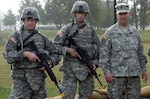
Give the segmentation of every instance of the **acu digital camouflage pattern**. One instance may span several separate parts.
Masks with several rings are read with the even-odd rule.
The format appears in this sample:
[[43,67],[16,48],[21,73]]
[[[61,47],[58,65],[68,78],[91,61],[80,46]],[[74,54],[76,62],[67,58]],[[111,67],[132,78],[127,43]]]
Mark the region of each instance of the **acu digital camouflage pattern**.
[[[138,30],[130,25],[129,24],[129,29],[125,31],[121,30],[121,29],[118,25],[118,23],[117,23],[108,28],[107,30],[105,34],[104,33],[104,38],[102,38],[101,52],[100,57],[100,65],[102,68],[104,72],[104,74],[111,73],[112,73],[113,76],[115,80],[117,79],[122,81],[116,81],[117,84],[109,83],[108,84],[108,91],[110,95],[109,96],[113,98],[111,99],[119,99],[116,95],[120,93],[115,91],[117,89],[121,89],[120,86],[124,86],[123,85],[126,81],[131,82],[127,84],[127,89],[131,89],[127,93],[130,97],[130,92],[135,96],[131,96],[132,98],[130,98],[128,97],[127,99],[137,99],[139,98],[134,98],[133,97],[138,97],[140,90],[141,86],[140,85],[140,80],[139,76],[140,76],[142,71],[146,71],[146,66],[147,60],[143,52],[143,47],[139,32],[137,31]],[[111,93],[114,91],[116,93]]]
[[[125,77],[117,78],[119,77],[114,77],[113,83],[111,85],[108,81],[108,87],[107,89],[109,98],[112,99],[141,99],[139,98],[140,96],[141,88],[140,77]],[[123,88],[124,89],[123,87],[125,82],[129,82],[125,84],[127,84],[125,90],[128,90],[128,92],[126,92],[124,96],[122,93]],[[117,91],[120,90],[119,92]]]
[[33,18],[38,20],[39,22],[40,18],[40,17],[37,9],[33,7],[26,7],[23,11],[21,16],[21,20],[23,20],[25,18]]
[[[6,59],[9,64],[12,64],[12,67],[11,76],[13,80],[13,83],[11,92],[10,99],[43,99],[46,97],[45,82],[46,75],[44,71],[42,71],[38,70],[38,62],[32,63],[34,62],[31,62],[26,58],[23,57],[23,51],[32,51],[28,48],[22,48],[19,50],[17,50],[17,46],[19,46],[23,43],[20,43],[29,35],[28,30],[24,27],[23,32],[22,29],[20,31],[13,33],[9,36],[8,41],[6,45],[6,49],[5,56]],[[55,46],[53,45],[51,41],[48,40],[48,38],[39,33],[36,33],[36,34],[29,38],[27,42],[25,43],[27,43],[30,41],[34,40],[36,45],[40,52],[41,51],[43,52],[41,53],[47,52],[48,57],[49,56],[53,63],[53,66],[57,64],[59,62],[59,58],[58,55],[55,54],[56,52]],[[37,32],[37,30],[34,31]]]
[[147,60],[143,52],[143,47],[139,32],[134,27],[130,26],[127,32],[128,33],[123,33],[121,29],[119,27],[117,23],[116,24],[112,26],[106,31],[105,35],[109,36],[108,37],[107,39],[103,39],[104,44],[102,45],[101,50],[100,64],[103,69],[105,74],[110,72],[114,75],[113,76],[125,77],[134,76],[139,76],[141,75],[141,71],[146,71],[146,66]]
[[83,1],[76,1],[73,6],[71,12],[72,13],[80,12],[84,12],[90,14],[90,10],[88,5],[87,2]]
[[97,64],[99,59],[99,51],[100,43],[99,38],[95,32],[93,28],[86,23],[83,24],[86,24],[84,27],[79,29],[75,22],[75,19],[74,22],[71,23],[62,28],[63,29],[59,30],[63,32],[59,32],[54,39],[54,43],[59,51],[60,52],[58,53],[63,55],[63,64],[60,68],[60,71],[63,71],[64,73],[60,87],[65,92],[65,96],[67,96],[63,99],[73,99],[76,93],[76,86],[78,80],[79,84],[79,95],[80,99],[88,99],[92,93],[93,91],[94,86],[93,77],[89,72],[88,67],[84,64],[78,59],[73,58],[70,54],[66,53],[67,48],[69,48],[70,47],[75,49],[76,47],[72,45],[68,46],[69,42],[66,38],[71,35],[78,29],[79,32],[78,32],[74,38],[78,45],[80,46],[87,51],[91,59],[91,62]]

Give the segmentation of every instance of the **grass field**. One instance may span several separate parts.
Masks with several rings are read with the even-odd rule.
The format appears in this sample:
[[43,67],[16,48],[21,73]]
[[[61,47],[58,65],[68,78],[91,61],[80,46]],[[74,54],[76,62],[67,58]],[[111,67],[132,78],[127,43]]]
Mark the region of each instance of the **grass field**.
[[[0,63],[1,61],[0,70],[0,95],[1,99],[8,99],[8,96],[10,92],[11,84],[12,81],[10,77],[10,65],[6,63],[5,59],[3,57],[2,52],[4,51],[4,47],[8,36],[11,31],[2,31],[0,34],[0,54],[1,52],[0,57]],[[148,49],[150,46],[150,30],[144,31],[145,30],[141,31],[140,31],[142,39],[144,46],[144,52],[148,60],[147,67],[148,74],[150,77],[150,61],[149,63],[150,57],[147,55]],[[48,97],[50,97],[58,95],[57,88],[53,82],[48,78],[46,80],[46,85]],[[58,81],[61,79],[62,75],[62,74],[63,73],[59,72],[59,68],[61,64],[61,61],[59,64],[52,69],[56,76]],[[52,40],[57,31],[55,30],[48,30],[46,31],[47,30],[41,32],[46,35],[51,40]],[[97,73],[101,75],[99,78],[104,85],[106,85],[105,79],[102,71],[99,67],[97,70]],[[97,32],[100,37],[101,37],[101,36],[104,32],[104,30],[98,30]],[[142,82],[142,84],[141,82],[142,87],[149,85],[150,85],[150,79],[146,84]],[[96,79],[95,80],[95,88],[100,87],[100,85]]]

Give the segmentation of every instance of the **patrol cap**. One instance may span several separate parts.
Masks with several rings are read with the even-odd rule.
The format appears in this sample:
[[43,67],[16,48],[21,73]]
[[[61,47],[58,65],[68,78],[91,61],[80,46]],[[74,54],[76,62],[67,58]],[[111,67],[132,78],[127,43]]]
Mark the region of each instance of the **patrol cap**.
[[117,13],[119,13],[130,12],[129,7],[130,6],[126,3],[119,3],[115,6],[116,12]]

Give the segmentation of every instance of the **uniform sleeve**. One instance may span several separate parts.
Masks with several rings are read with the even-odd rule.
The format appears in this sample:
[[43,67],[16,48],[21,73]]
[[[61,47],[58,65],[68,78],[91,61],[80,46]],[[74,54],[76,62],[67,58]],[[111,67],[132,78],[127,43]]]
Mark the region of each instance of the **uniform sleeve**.
[[58,54],[58,51],[55,46],[52,42],[52,40],[51,42],[48,38],[44,39],[46,40],[46,49],[49,53],[49,57],[52,61],[53,64],[52,65],[54,66],[58,64],[60,60],[60,58]]
[[8,38],[5,48],[5,52],[3,53],[6,60],[8,64],[10,64],[20,61],[22,61],[23,57],[23,50],[17,50],[18,41],[19,41],[17,36],[16,33],[13,33],[9,35]]
[[61,29],[60,30],[56,35],[54,38],[54,44],[55,44],[58,51],[60,55],[62,55],[66,56],[66,54],[68,47],[65,45],[66,39],[67,26],[66,26]]
[[99,63],[99,56],[100,44],[100,40],[97,34],[93,28],[93,32],[92,30],[93,34],[93,39],[92,37],[93,41],[93,46],[92,44],[93,48],[93,52],[95,53],[94,57],[92,61],[92,63],[97,64]]
[[100,59],[99,60],[100,66],[103,70],[104,74],[110,73],[109,66],[110,68],[110,62],[111,48],[111,40],[107,33],[109,32],[107,31],[103,36],[101,40],[100,55]]
[[143,48],[144,50],[142,42],[140,35],[139,36],[139,46],[138,55],[139,61],[142,71],[146,71],[146,66],[147,60],[145,54],[144,56],[144,52]]

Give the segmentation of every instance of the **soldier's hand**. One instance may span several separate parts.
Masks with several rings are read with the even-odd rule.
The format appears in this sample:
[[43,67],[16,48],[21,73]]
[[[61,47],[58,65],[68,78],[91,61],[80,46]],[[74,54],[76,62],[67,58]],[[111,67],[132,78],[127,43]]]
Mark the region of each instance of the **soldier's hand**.
[[105,75],[106,81],[112,83],[113,81],[113,77],[111,73],[109,73]]
[[23,56],[29,59],[29,61],[34,62],[38,61],[39,63],[41,61],[37,55],[35,53],[27,51],[24,51],[23,54]]
[[145,70],[144,72],[143,70],[142,75],[143,82],[145,82],[145,84],[148,80],[148,76]]
[[68,54],[69,52],[72,57],[82,59],[78,52],[74,49],[72,48],[68,48],[67,50]]
[[[49,68],[52,68],[52,60],[48,60]],[[40,69],[39,67],[39,70],[44,71],[45,69],[45,67],[43,65]]]
[[45,67],[43,65],[40,69],[39,67],[39,70],[44,71],[45,69]]
[[95,64],[92,64],[93,70],[97,70],[95,69],[97,68]]
[[[95,68],[97,68],[95,64],[92,64],[92,69],[95,70],[97,69]],[[91,71],[92,70],[88,69],[88,72],[91,73]]]
[[52,60],[48,60],[48,64],[50,65],[49,68],[52,68],[52,63],[53,65]]

